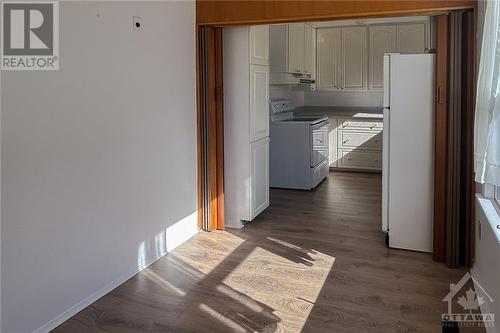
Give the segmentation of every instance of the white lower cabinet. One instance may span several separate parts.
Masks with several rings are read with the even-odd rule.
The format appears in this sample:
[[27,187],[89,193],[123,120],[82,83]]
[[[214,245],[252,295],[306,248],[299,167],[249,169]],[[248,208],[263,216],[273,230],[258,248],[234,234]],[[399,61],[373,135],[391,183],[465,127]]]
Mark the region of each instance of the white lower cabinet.
[[377,119],[370,119],[338,118],[330,117],[329,137],[330,143],[329,164],[330,168],[334,168],[352,170],[381,171],[382,167],[382,143],[383,124],[381,120]]
[[259,214],[266,208],[269,206],[269,138],[265,138],[260,140],[256,141],[251,144],[250,169],[250,189],[251,197],[250,220],[251,220]]

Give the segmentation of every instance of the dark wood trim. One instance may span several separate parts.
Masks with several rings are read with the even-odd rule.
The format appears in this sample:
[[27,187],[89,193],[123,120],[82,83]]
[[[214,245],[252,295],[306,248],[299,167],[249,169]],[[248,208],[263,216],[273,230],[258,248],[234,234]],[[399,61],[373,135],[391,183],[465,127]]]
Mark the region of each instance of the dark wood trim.
[[209,25],[214,26],[260,24],[279,23],[299,21],[312,21],[397,16],[422,15],[464,9],[472,9],[476,5],[476,0],[416,0],[394,1],[379,0],[375,1],[359,0],[314,0],[290,1],[282,0],[274,1],[270,0],[240,1],[196,0],[196,21],[198,25]]
[[435,261],[445,262],[446,258],[446,189],[447,149],[448,95],[448,15],[443,14],[437,17],[436,48],[436,97],[435,120],[435,158],[434,165],[435,169],[434,176],[434,222],[433,245],[433,257]]

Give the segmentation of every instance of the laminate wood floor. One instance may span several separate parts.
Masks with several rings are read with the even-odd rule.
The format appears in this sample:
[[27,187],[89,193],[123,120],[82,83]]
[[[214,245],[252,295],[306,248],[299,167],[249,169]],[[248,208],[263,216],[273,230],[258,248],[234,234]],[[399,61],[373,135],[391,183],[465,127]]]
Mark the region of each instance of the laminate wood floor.
[[386,248],[381,230],[381,178],[379,174],[333,173],[315,191],[271,190],[271,207],[243,229],[199,234],[76,315],[53,331],[58,333],[99,332],[119,333],[154,332],[441,332],[440,319],[447,306],[441,299],[449,292],[449,284],[458,281],[466,271],[449,269],[432,261],[432,255]]

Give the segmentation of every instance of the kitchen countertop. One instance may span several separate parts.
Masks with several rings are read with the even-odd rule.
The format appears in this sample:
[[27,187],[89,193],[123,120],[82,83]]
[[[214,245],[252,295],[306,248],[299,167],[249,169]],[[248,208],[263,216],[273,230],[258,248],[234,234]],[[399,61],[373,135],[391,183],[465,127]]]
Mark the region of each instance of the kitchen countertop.
[[326,115],[330,117],[347,117],[351,118],[374,119],[383,119],[383,107],[343,107],[321,106],[305,106],[301,107],[296,107],[294,114],[299,116],[312,115]]

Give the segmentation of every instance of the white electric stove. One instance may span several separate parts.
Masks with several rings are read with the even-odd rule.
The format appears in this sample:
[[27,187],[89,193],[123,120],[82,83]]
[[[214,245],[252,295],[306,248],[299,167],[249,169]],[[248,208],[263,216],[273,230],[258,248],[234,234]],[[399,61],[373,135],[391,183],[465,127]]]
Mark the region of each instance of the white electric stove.
[[328,176],[329,169],[328,160],[329,147],[328,142],[328,116],[294,116],[295,105],[291,100],[275,100],[270,102],[270,114],[271,118],[270,135],[270,187],[311,190]]

